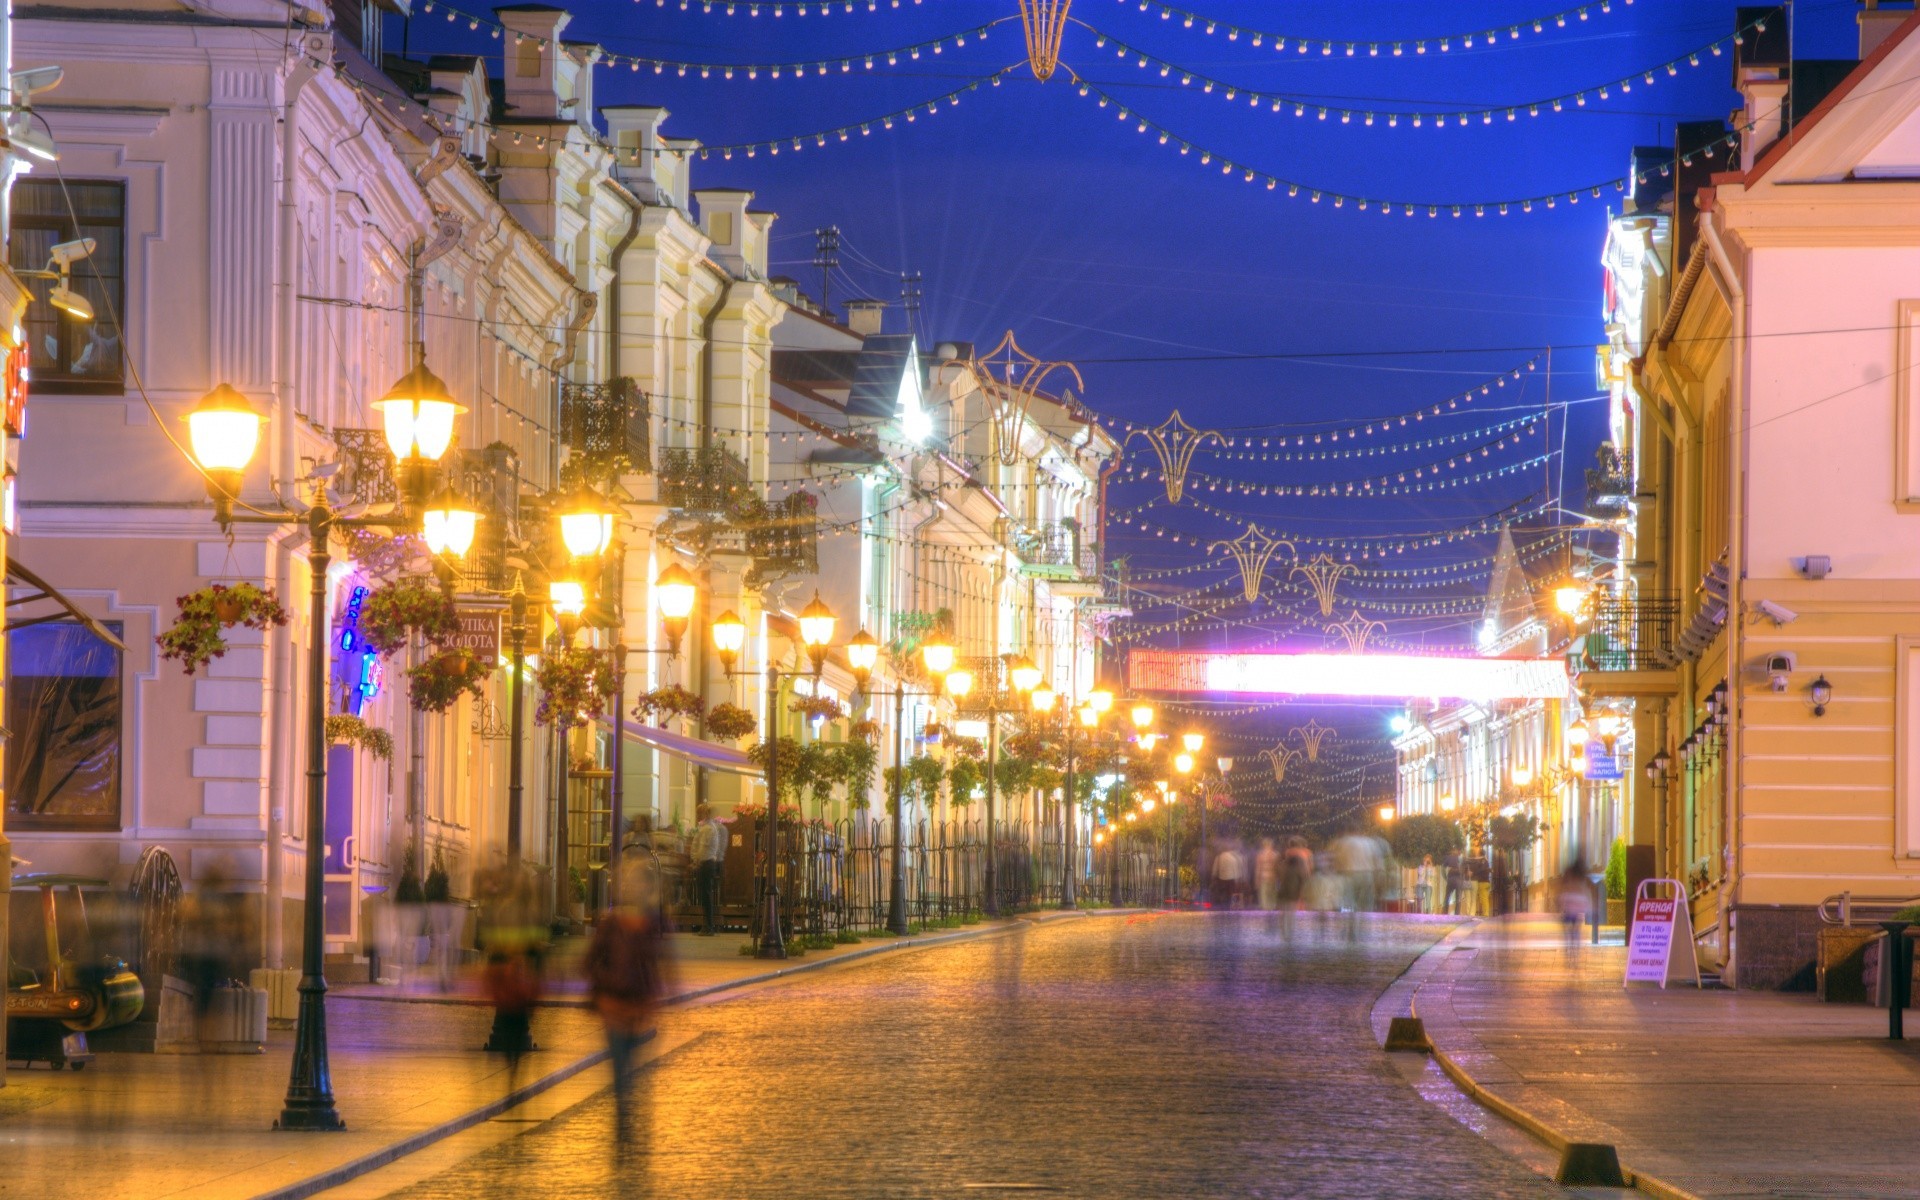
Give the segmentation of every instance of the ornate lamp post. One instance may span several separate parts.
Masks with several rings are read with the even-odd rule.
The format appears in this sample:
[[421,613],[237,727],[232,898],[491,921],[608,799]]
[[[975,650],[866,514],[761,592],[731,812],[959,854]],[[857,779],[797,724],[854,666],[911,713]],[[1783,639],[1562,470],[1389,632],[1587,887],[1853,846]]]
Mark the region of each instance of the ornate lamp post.
[[[306,713],[308,758],[301,974],[295,1047],[284,1107],[274,1127],[285,1130],[335,1131],[346,1128],[332,1095],[324,1009],[324,867],[326,772],[325,700],[328,694],[328,571],[333,530],[410,523],[406,512],[374,518],[339,518],[330,507],[324,486],[316,488],[311,505],[302,511],[287,508],[233,512],[246,467],[257,449],[262,418],[242,394],[222,383],[186,415],[194,460],[204,473],[218,524],[226,530],[236,523],[277,525],[304,520],[309,534],[308,557],[311,580]],[[432,524],[436,538],[451,546],[478,516],[449,499],[447,508],[427,503],[437,463],[451,444],[455,418],[464,410],[425,364],[423,348],[414,343],[414,367],[375,405],[382,413],[386,436],[397,458],[407,507],[433,513],[415,518],[422,527]]]
[[[778,866],[779,856],[779,820],[777,712],[779,681],[782,676],[819,678],[837,621],[834,613],[825,605],[817,593],[799,615],[802,643],[812,664],[809,672],[782,671],[769,660],[765,673],[765,722],[767,813],[760,943],[756,946],[756,957],[781,960],[787,956],[782,936]],[[735,666],[745,643],[745,624],[731,611],[712,622],[711,631],[714,647],[729,677],[736,674]]]

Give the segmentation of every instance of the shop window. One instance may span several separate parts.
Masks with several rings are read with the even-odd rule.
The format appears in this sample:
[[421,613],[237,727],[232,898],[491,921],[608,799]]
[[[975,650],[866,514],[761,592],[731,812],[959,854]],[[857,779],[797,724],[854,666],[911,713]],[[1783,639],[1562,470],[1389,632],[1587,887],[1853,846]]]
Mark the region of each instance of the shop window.
[[72,264],[69,288],[88,301],[94,313],[93,321],[80,321],[53,307],[48,298],[58,280],[25,279],[33,297],[25,317],[32,391],[44,393],[118,393],[123,390],[124,362],[119,323],[124,310],[125,187],[118,181],[66,181],[31,177],[18,180],[12,187],[11,264],[15,269],[41,270],[47,267],[53,245],[90,237],[97,245],[91,255]]
[[[76,622],[50,622],[7,631],[7,678],[4,714],[9,738],[6,756],[6,826],[14,830],[119,830],[121,821],[122,653]],[[121,631],[116,623],[105,625],[117,638]]]

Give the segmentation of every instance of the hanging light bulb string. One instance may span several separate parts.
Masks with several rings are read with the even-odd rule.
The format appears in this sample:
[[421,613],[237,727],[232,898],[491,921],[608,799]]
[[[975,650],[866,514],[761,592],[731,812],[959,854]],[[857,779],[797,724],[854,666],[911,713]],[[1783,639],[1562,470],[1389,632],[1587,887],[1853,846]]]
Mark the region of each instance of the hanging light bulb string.
[[[1275,531],[1268,535],[1286,540],[1348,552],[1347,561],[1352,561],[1351,553],[1358,550],[1362,559],[1435,547],[1497,531],[1503,525],[1543,514],[1557,507],[1552,498],[1529,504],[1529,497],[1470,524],[1429,533],[1407,534],[1358,535],[1350,537],[1329,537],[1322,534]],[[1154,536],[1203,550],[1217,540],[1136,520],[1134,524],[1140,529],[1152,532]],[[1244,517],[1202,507],[1202,511],[1227,519],[1237,527],[1246,523]]]
[[[1548,409],[1530,405],[1522,415],[1442,435],[1381,445],[1347,446],[1337,448],[1265,450],[1276,439],[1258,438],[1261,449],[1250,449],[1257,440],[1251,437],[1236,438],[1237,445],[1231,448],[1209,444],[1198,451],[1227,461],[1290,462],[1342,461],[1360,458],[1397,456],[1489,438],[1506,431],[1527,426],[1546,419]],[[1384,424],[1360,427],[1362,433],[1384,432]],[[1353,441],[1361,434],[1343,431],[1341,435]],[[1297,444],[1312,443],[1312,436],[1303,436]],[[1296,442],[1294,437],[1277,438],[1280,443]],[[1338,437],[1331,433],[1324,436],[1327,441],[1338,441]],[[1391,420],[1422,420],[1419,415]]]
[[[654,74],[696,75],[704,79],[718,75],[730,81],[741,75],[752,81],[764,74],[772,79],[820,77],[873,69],[879,64],[895,66],[903,59],[916,62],[924,52],[939,56],[947,47],[964,48],[970,39],[983,41],[994,27],[1019,18],[1004,16],[974,27],[895,47],[808,60],[760,63],[690,61],[603,51],[599,63],[611,69],[625,67],[634,72],[650,67]],[[504,41],[509,34],[516,45],[529,38],[543,49],[550,39],[516,32],[492,16],[474,13],[436,0],[427,0],[422,6],[423,14],[441,14],[449,23],[465,23],[470,30],[488,29],[493,38]]]
[[[777,19],[791,10],[801,17],[808,16],[810,10],[829,17],[835,8],[842,8],[847,15],[862,10],[870,14],[881,11],[883,0],[760,0],[654,0],[655,7],[666,8],[672,2],[682,13],[698,9],[703,15],[747,16],[758,17],[767,12]],[[903,0],[884,0],[886,8],[896,10],[902,8]],[[924,0],[909,0],[912,5],[919,6]]]
[[[1207,35],[1224,34],[1228,41],[1248,40],[1255,48],[1270,43],[1278,54],[1290,50],[1302,55],[1318,51],[1319,56],[1378,57],[1383,49],[1394,58],[1409,52],[1423,56],[1431,45],[1446,54],[1456,42],[1466,49],[1489,48],[1499,43],[1503,33],[1508,40],[1520,40],[1525,34],[1542,35],[1588,21],[1594,9],[1604,14],[1612,13],[1614,0],[1597,0],[1536,17],[1466,32],[1388,39],[1352,41],[1287,34],[1241,26],[1193,11],[1152,0],[1118,0],[1123,5],[1136,4],[1142,13],[1157,9],[1162,21],[1177,21],[1185,29],[1199,28]],[[1634,0],[1618,0],[1629,7]]]
[[[1625,192],[1631,182],[1645,182],[1657,173],[1652,169],[1567,190],[1506,199],[1471,201],[1448,201],[1384,199],[1318,187],[1272,175],[1184,139],[1165,126],[1126,107],[1109,94],[1085,80],[1063,62],[1074,82],[1076,95],[1093,98],[1100,108],[1113,108],[1118,119],[1134,126],[1139,133],[1155,135],[1160,144],[1173,146],[1181,156],[1196,156],[1203,167],[1218,161],[1222,175],[1241,175],[1246,183],[1262,183],[1269,192],[1284,189],[1289,198],[1299,198],[1303,191],[1310,202],[1330,201],[1336,209],[1351,203],[1361,212],[1376,210],[1388,215],[1398,211],[1409,217],[1422,213],[1430,218],[1495,215],[1505,217],[1515,212],[1532,213],[1537,206],[1552,210],[1562,201],[1576,206],[1584,193],[1598,199],[1607,191]],[[1718,148],[1736,145],[1740,134],[1736,130],[1710,142],[1699,151],[1711,157]],[[1661,166],[1657,174],[1668,174],[1672,163]]]
[[[1558,448],[1528,459],[1450,478],[1428,478],[1456,468],[1477,455],[1484,457],[1499,449],[1519,444],[1523,434],[1515,434],[1440,463],[1428,464],[1392,475],[1354,481],[1307,484],[1260,484],[1190,471],[1187,476],[1187,492],[1224,490],[1230,494],[1268,498],[1306,497],[1327,498],[1388,498],[1431,493],[1491,481],[1547,464],[1559,455]],[[1159,478],[1147,469],[1137,469],[1114,476],[1120,483],[1159,483]],[[1163,498],[1157,495],[1136,508],[1114,514],[1121,520]]]
[[1616,93],[1630,94],[1636,84],[1652,86],[1661,75],[1676,76],[1681,67],[1699,68],[1703,56],[1720,57],[1729,46],[1740,44],[1749,33],[1765,29],[1765,17],[1745,23],[1732,34],[1718,38],[1675,57],[1586,88],[1550,96],[1488,107],[1436,110],[1408,108],[1354,109],[1297,95],[1254,90],[1203,74],[1116,39],[1079,18],[1069,18],[1094,35],[1096,48],[1114,48],[1117,58],[1133,61],[1141,70],[1157,70],[1160,78],[1178,77],[1181,86],[1198,86],[1203,94],[1220,94],[1230,103],[1245,101],[1250,108],[1266,108],[1272,113],[1325,121],[1331,118],[1343,126],[1397,128],[1403,121],[1416,128],[1485,125],[1562,112],[1567,108],[1585,108],[1590,99],[1609,100]]

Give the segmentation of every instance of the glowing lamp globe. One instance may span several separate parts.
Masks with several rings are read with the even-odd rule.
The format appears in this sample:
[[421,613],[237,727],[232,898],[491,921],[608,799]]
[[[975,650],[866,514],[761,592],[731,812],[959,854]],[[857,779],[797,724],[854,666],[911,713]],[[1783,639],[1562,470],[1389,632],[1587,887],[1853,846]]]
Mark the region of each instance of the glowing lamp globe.
[[1394,805],[1382,805],[1378,810],[1378,816],[1380,821],[1384,823],[1392,821],[1395,818],[1396,812]]
[[1574,583],[1568,583],[1557,587],[1554,591],[1555,606],[1564,614],[1570,616],[1578,615],[1584,607],[1588,593],[1584,586]]
[[575,491],[560,512],[559,519],[562,540],[571,555],[577,558],[598,557],[612,544],[616,512],[588,490],[582,488]]
[[473,544],[480,514],[462,501],[449,489],[444,489],[422,513],[422,536],[430,552],[437,555],[465,556]]
[[1043,672],[1028,658],[1022,657],[1015,660],[1009,669],[1010,681],[1016,690],[1023,693],[1030,692],[1039,685],[1043,677]]
[[1181,774],[1187,774],[1193,770],[1195,763],[1195,757],[1189,753],[1183,752],[1176,755],[1173,760],[1174,769]]
[[549,586],[549,602],[555,613],[560,616],[577,617],[583,612],[586,605],[586,591],[583,583],[569,580],[553,580]]
[[1030,700],[1033,710],[1037,713],[1048,713],[1052,711],[1057,700],[1057,693],[1049,686],[1042,684],[1033,689],[1030,696]]
[[1099,722],[1100,714],[1090,702],[1080,707],[1077,711],[1078,718],[1082,726],[1089,728],[1095,728]]
[[1141,812],[1150,813],[1155,809],[1155,801],[1150,798],[1145,798],[1140,801]]
[[1529,786],[1533,779],[1533,773],[1530,768],[1523,766],[1515,766],[1511,772],[1511,779],[1514,786],[1522,788]]
[[1135,728],[1139,730],[1145,730],[1151,727],[1155,719],[1155,709],[1149,704],[1137,704],[1132,707],[1130,715]]
[[661,571],[655,580],[654,589],[655,599],[661,614],[666,620],[683,621],[689,619],[696,600],[697,585],[692,575],[679,562],[673,562]]
[[262,418],[243,394],[223,383],[202,397],[186,415],[191,446],[196,461],[205,471],[239,473],[245,469],[257,449]]
[[845,650],[850,669],[863,685],[877,665],[880,648],[878,641],[863,628],[856,633],[846,644]]
[[934,676],[944,676],[953,669],[956,653],[955,648],[950,639],[943,633],[934,633],[920,646],[923,663],[927,671]]
[[1576,747],[1582,747],[1590,740],[1591,734],[1584,722],[1579,722],[1570,727],[1567,732],[1567,740],[1570,745]]
[[973,689],[975,680],[972,671],[962,668],[955,668],[947,674],[945,682],[946,690],[957,699],[963,699],[969,695]]
[[733,611],[729,610],[713,621],[710,627],[711,636],[716,651],[725,663],[729,668],[743,650],[747,632],[745,624]]
[[832,610],[825,605],[816,590],[812,600],[801,611],[798,618],[803,643],[810,652],[823,652],[832,639],[837,620]]
[[1203,748],[1205,740],[1204,734],[1197,732],[1187,732],[1182,735],[1183,748],[1190,753],[1196,754]]
[[444,382],[428,368],[422,359],[373,405],[382,415],[385,436],[396,458],[403,460],[412,457],[433,461],[439,460],[451,445],[456,417],[468,410],[452,398]]
[[1110,690],[1097,688],[1088,694],[1087,701],[1097,714],[1103,715],[1112,710],[1114,702],[1114,695]]

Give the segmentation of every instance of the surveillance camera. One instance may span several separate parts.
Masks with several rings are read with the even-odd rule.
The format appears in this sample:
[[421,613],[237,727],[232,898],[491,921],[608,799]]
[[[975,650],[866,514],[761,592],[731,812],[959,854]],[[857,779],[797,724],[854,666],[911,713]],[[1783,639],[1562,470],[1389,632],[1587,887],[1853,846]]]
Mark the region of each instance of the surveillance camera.
[[1791,652],[1782,652],[1768,656],[1766,664],[1771,690],[1776,693],[1783,693],[1789,689],[1790,677],[1796,665],[1796,656]]
[[9,85],[15,94],[17,103],[20,97],[27,97],[56,88],[63,79],[64,69],[56,64],[19,70],[10,72]]
[[98,246],[93,238],[80,238],[75,240],[54,244],[49,251],[51,261],[62,272],[70,270],[74,263],[91,255]]
[[1798,613],[1776,602],[1762,599],[1756,603],[1757,609],[1777,626],[1784,626],[1797,619]]
[[63,286],[55,286],[49,293],[49,301],[54,307],[80,322],[90,322],[94,320],[95,314],[91,305],[85,298]]

